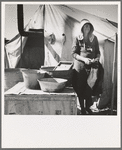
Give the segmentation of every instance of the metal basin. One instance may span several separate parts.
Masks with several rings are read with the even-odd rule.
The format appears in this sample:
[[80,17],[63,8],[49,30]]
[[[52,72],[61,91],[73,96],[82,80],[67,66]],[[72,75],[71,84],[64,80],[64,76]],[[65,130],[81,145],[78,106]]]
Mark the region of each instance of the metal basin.
[[65,88],[67,80],[66,79],[58,78],[44,78],[39,80],[38,80],[40,87],[42,90],[42,91],[49,92],[60,92]]
[[40,71],[38,70],[29,69],[25,70],[22,70],[23,80],[24,78],[25,87],[29,89],[40,89],[39,83],[38,83],[37,79],[40,79],[44,77],[44,73],[40,73]]

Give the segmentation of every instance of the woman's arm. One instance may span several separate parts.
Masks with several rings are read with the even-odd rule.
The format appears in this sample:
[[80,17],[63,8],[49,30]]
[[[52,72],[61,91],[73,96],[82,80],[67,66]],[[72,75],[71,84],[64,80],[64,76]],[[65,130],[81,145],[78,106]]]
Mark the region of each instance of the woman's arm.
[[86,63],[84,64],[90,64],[91,63],[91,59],[87,58],[84,57],[79,55],[80,51],[79,43],[77,38],[76,37],[73,41],[72,48],[72,54],[73,58],[79,61],[82,61]]
[[98,40],[96,36],[95,46],[95,50],[96,54],[95,61],[99,61],[100,57],[100,53]]

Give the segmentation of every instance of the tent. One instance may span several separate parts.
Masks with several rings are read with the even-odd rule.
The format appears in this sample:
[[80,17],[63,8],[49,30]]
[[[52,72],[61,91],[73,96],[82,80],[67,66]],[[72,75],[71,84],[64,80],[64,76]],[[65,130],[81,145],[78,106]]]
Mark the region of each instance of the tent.
[[[59,61],[73,61],[71,54],[71,50],[73,38],[79,34],[80,30],[79,26],[81,20],[85,18],[89,20],[93,25],[95,29],[94,33],[98,38],[100,49],[101,54],[100,61],[104,69],[103,94],[102,93],[98,107],[101,108],[105,106],[111,99],[113,83],[112,79],[112,75],[114,55],[115,35],[117,32],[117,26],[110,21],[106,19],[98,17],[93,15],[73,8],[65,5],[40,5],[32,18],[26,26],[24,31],[28,31],[31,29],[44,29],[44,42],[41,38],[36,39],[31,37],[24,37],[19,34],[17,35],[5,45],[5,68],[15,68],[19,67],[30,68],[39,68],[44,65],[45,66],[56,66]],[[114,80],[117,88],[117,74]],[[22,62],[22,66],[20,66],[20,59]],[[116,93],[115,96],[116,98]]]

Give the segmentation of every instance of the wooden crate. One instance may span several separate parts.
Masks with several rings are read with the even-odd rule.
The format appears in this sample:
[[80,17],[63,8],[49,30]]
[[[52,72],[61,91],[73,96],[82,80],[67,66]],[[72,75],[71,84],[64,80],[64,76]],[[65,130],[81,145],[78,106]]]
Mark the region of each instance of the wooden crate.
[[53,70],[58,71],[56,70],[61,70],[59,71],[64,70],[70,70],[72,68],[73,64],[73,62],[71,61],[60,61],[58,64]]
[[[5,94],[4,105],[5,105],[4,110],[5,115],[15,114],[18,115],[77,115],[77,102],[76,95],[73,90],[72,88],[66,88],[63,92],[59,93],[54,93],[42,92],[40,89],[41,93],[40,94],[36,94],[37,91],[40,92],[37,90],[35,90],[35,94],[25,94],[23,93],[22,95],[14,94]],[[33,91],[34,93],[34,90],[30,90]],[[26,91],[25,93],[27,93]]]
[[68,80],[66,84],[68,86],[72,85],[71,84],[73,69],[72,71],[73,62],[71,61],[60,61],[56,67],[52,66],[48,67],[42,66],[40,69],[40,70],[45,71],[48,73],[44,76],[47,77],[61,78],[66,79]]

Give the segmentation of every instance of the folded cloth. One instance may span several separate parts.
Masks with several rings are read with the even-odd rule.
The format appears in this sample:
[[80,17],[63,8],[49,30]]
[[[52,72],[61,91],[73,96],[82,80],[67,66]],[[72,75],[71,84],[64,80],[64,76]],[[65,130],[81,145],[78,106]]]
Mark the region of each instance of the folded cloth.
[[103,85],[104,73],[104,69],[102,65],[102,64],[99,63],[98,71],[97,75],[97,79],[93,88],[92,89],[92,95],[97,95],[102,94],[103,90]]
[[98,69],[99,68],[91,68],[90,73],[87,80],[88,85],[92,88],[93,88],[95,84],[97,79]]

